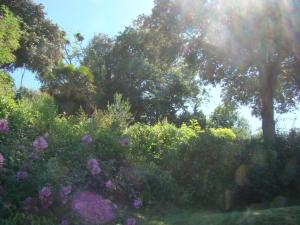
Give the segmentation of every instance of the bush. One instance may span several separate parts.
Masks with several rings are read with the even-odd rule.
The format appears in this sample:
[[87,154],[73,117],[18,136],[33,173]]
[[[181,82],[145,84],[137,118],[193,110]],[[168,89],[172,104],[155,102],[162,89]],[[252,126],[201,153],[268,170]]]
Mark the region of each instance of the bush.
[[174,125],[164,121],[165,122],[160,122],[154,125],[153,126],[139,123],[137,123],[127,129],[125,133],[130,139],[131,141],[129,156],[137,160],[160,163],[165,159],[171,155],[177,156],[176,155],[180,146],[180,145],[187,144],[191,139],[196,138],[200,128],[199,126],[193,127],[188,126],[184,124],[179,128]]

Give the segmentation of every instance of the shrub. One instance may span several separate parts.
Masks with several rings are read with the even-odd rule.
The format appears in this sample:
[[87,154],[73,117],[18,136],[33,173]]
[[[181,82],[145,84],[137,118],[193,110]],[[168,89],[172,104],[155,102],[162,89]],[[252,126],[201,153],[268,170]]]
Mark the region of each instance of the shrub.
[[179,128],[174,125],[167,122],[168,121],[164,121],[156,124],[152,126],[139,123],[137,123],[127,129],[125,133],[129,137],[131,141],[130,150],[129,156],[135,159],[139,159],[143,161],[153,161],[158,163],[162,161],[171,155],[176,155],[178,151],[180,145],[186,144],[192,139],[197,137],[198,127],[193,128],[188,126],[184,124]]
[[209,130],[213,136],[215,136],[217,138],[223,138],[229,140],[234,140],[236,138],[236,134],[231,129],[227,128],[210,128]]

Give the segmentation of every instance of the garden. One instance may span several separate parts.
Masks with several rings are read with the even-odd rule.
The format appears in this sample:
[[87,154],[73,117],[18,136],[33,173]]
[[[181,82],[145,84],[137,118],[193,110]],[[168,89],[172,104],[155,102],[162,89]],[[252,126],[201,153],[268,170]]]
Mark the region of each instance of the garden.
[[[300,221],[300,131],[297,127],[282,133],[275,129],[274,112],[286,112],[297,106],[300,91],[298,82],[300,55],[300,39],[291,45],[292,35],[279,35],[279,25],[268,24],[271,33],[281,41],[272,49],[280,53],[259,52],[262,43],[266,45],[272,41],[264,39],[269,33],[257,32],[254,46],[248,46],[246,37],[241,34],[252,30],[253,15],[242,19],[236,29],[227,24],[235,42],[230,50],[219,52],[220,46],[201,42],[200,28],[212,32],[206,37],[216,33],[207,28],[207,10],[212,10],[209,5],[216,1],[184,1],[156,0],[151,15],[141,17],[130,27],[113,39],[101,34],[96,36],[85,46],[83,37],[79,32],[70,40],[66,38],[66,33],[46,17],[42,6],[30,0],[10,1],[0,0],[0,224],[7,225],[159,225],[221,225],[225,224],[240,225],[298,225]],[[218,82],[224,85],[224,103],[215,108],[211,115],[205,115],[199,105],[205,96],[205,85]],[[42,86],[37,90],[17,86],[11,74],[18,68],[34,72]],[[262,121],[262,131],[252,134],[249,122],[238,111],[238,104],[247,104]],[[278,11],[285,12],[282,5],[276,3],[268,15],[254,7],[250,11],[258,17],[279,18]],[[300,6],[294,4],[291,11],[298,16],[286,19],[300,25]],[[248,52],[238,62],[233,49],[243,45]],[[182,1],[193,5],[188,12],[178,6]],[[264,61],[263,57],[257,58],[264,53],[273,60]],[[281,65],[281,72],[276,74],[275,64]],[[231,6],[225,7],[229,16],[240,16],[230,14]],[[201,16],[196,16],[200,9],[205,9]],[[266,0],[264,7],[269,6],[270,1]],[[245,23],[249,29],[241,30]],[[265,70],[259,69],[263,63]],[[255,46],[258,50],[250,51]]]

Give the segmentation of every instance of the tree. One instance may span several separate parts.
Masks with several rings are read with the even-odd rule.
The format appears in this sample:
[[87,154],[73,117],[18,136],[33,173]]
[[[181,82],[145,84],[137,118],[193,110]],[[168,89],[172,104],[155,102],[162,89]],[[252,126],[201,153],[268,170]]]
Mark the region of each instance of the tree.
[[215,108],[215,109],[210,116],[209,121],[210,126],[213,128],[227,128],[232,129],[236,133],[238,137],[243,138],[249,138],[250,134],[250,127],[248,122],[244,117],[240,116],[237,110],[231,105],[220,105]]
[[96,34],[89,43],[87,47],[84,49],[83,54],[84,55],[82,64],[86,66],[91,69],[91,70],[94,75],[94,79],[96,90],[96,94],[94,97],[95,102],[98,107],[104,109],[107,105],[107,103],[113,101],[113,93],[111,89],[112,82],[111,81],[112,77],[111,64],[112,60],[111,58],[111,54],[114,44],[114,40],[106,35],[102,34]]
[[[136,121],[155,122],[166,117],[171,121],[177,120],[177,112],[186,108],[188,102],[194,102],[198,93],[198,89],[197,82],[183,63],[169,60],[174,56],[169,50],[169,57],[167,57],[167,46],[171,41],[167,42],[166,37],[160,38],[152,34],[155,32],[149,27],[143,25],[144,19],[136,22],[135,27],[129,27],[114,40],[108,38],[102,35],[94,37],[92,41],[88,46],[86,50],[86,56],[83,61],[86,66],[90,67],[94,74],[97,85],[100,88],[97,102],[105,106],[108,101],[112,101],[114,93],[121,93],[130,103]],[[159,31],[157,35],[164,36]]]
[[[169,10],[178,8],[178,24],[185,24],[179,34],[186,40],[186,48],[188,53],[186,59],[189,63],[191,68],[198,72],[202,80],[213,84],[220,83],[223,89],[223,97],[225,102],[230,102],[237,105],[242,104],[251,106],[255,115],[260,116],[262,123],[263,134],[265,142],[273,142],[275,137],[274,109],[278,112],[286,112],[296,105],[300,98],[299,80],[295,74],[299,73],[300,49],[299,31],[300,21],[300,5],[295,1],[274,1],[270,0],[258,1],[205,0],[201,1],[194,1],[190,0],[184,1],[158,0],[156,4],[167,1]],[[295,72],[290,73],[291,69]]]
[[95,89],[93,83],[94,77],[90,70],[86,67],[82,66],[76,67],[69,64],[65,64],[61,63],[52,70],[41,75],[40,79],[42,84],[41,90],[49,93],[55,99],[59,106],[60,111],[68,114],[72,114],[78,111],[81,107],[86,111],[91,113],[94,108],[92,98]]
[[6,7],[1,7],[0,10],[0,66],[4,64],[10,63],[14,61],[16,56],[12,53],[19,47],[20,31],[19,22],[13,15]]
[[[7,8],[2,6],[0,9],[0,68],[4,64],[10,63],[14,61],[15,57],[13,53],[19,46],[20,31],[18,18],[14,17],[13,15]],[[8,95],[11,99],[14,95],[14,85],[13,80],[10,76],[0,69],[0,94],[1,98]]]
[[34,72],[41,73],[51,69],[61,58],[61,48],[64,40],[63,38],[64,34],[58,27],[49,20],[45,18],[45,14],[42,5],[39,5],[30,0],[0,0],[0,5],[4,5],[18,17],[21,21],[20,27],[22,34],[20,41],[20,47],[15,51],[16,61],[12,64],[7,64],[1,67],[4,68],[12,68],[25,67]]

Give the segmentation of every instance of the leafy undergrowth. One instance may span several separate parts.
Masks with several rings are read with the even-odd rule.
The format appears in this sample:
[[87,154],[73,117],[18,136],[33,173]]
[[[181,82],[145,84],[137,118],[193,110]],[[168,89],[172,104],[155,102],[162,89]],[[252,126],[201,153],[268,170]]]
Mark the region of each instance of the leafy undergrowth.
[[139,219],[139,224],[144,225],[300,225],[300,206],[295,207],[275,208],[270,209],[258,210],[250,210],[222,213],[216,213],[192,210],[181,210],[177,209],[163,208],[155,210],[152,209],[138,215]]

